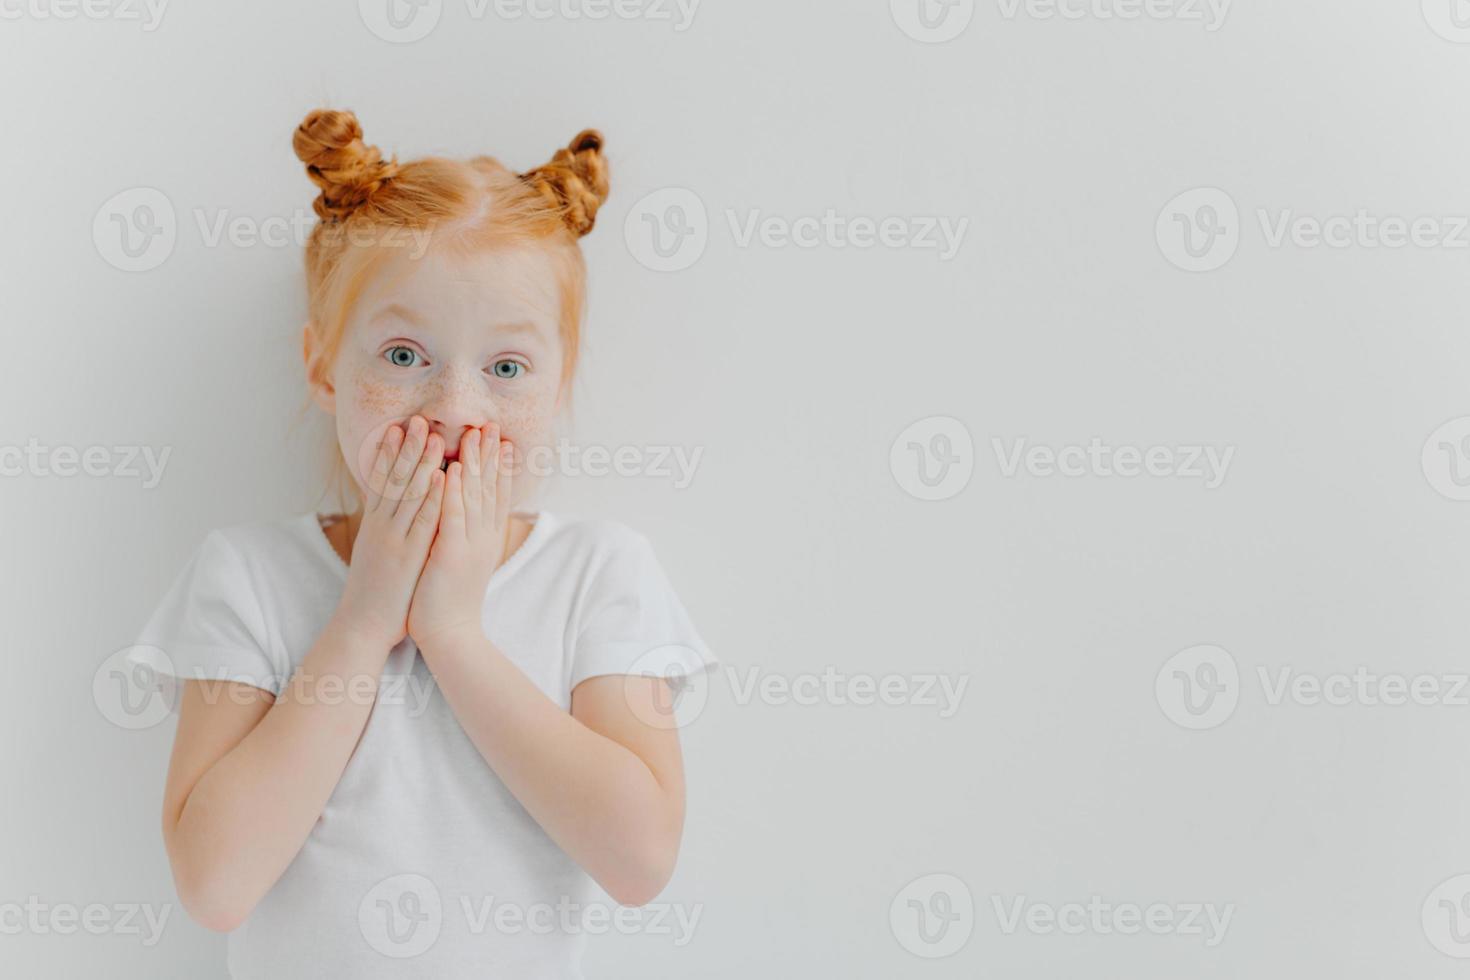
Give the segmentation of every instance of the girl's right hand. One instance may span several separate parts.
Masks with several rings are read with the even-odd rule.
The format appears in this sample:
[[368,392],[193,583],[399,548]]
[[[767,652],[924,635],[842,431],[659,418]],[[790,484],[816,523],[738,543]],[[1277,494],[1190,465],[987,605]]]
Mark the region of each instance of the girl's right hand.
[[397,424],[389,427],[381,442],[367,481],[363,518],[352,547],[347,582],[336,614],[350,631],[383,645],[385,655],[407,635],[407,618],[411,600],[437,530],[445,477],[439,468],[445,451],[442,436],[429,432],[426,420],[417,414],[408,421],[407,432]]

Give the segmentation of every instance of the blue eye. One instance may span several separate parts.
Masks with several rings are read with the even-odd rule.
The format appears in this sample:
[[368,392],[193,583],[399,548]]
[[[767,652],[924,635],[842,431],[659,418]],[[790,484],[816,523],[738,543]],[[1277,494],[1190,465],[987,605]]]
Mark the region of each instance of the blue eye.
[[383,353],[385,357],[396,366],[405,367],[414,366],[414,359],[418,357],[417,352],[405,346],[393,346]]
[[493,370],[496,377],[507,380],[516,378],[524,370],[524,366],[518,362],[513,360],[502,360],[494,363]]

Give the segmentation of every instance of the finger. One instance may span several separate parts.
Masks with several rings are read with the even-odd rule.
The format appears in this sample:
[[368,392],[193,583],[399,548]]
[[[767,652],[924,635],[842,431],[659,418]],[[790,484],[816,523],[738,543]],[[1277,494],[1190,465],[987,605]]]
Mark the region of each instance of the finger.
[[461,498],[467,522],[476,523],[481,513],[479,497],[485,461],[483,456],[484,430],[480,428],[471,428],[464,433],[461,443],[460,461],[464,464],[461,479],[463,485]]
[[394,513],[395,520],[401,531],[406,533],[408,524],[422,505],[424,497],[428,490],[432,473],[438,470],[443,458],[443,440],[437,433],[430,433],[426,441],[426,450],[419,460],[402,499]]
[[376,510],[384,492],[392,466],[400,447],[404,435],[403,430],[395,423],[388,428],[380,440],[371,470],[368,475],[367,488],[368,493],[367,510]]
[[484,475],[481,488],[480,501],[483,513],[487,519],[493,521],[496,514],[495,502],[497,497],[496,491],[500,473],[500,429],[497,423],[487,428],[482,446],[483,467]]
[[439,525],[439,520],[445,489],[445,473],[435,468],[430,475],[430,484],[422,505],[414,516],[406,537],[417,553],[427,554],[428,547],[432,542]]
[[459,460],[449,463],[446,474],[443,508],[441,520],[441,528],[461,537],[464,533],[466,513],[463,496],[464,467]]
[[415,415],[409,421],[403,443],[396,458],[387,483],[386,492],[389,499],[397,502],[402,500],[407,487],[413,476],[418,462],[427,443],[426,437],[427,423],[422,417]]
[[495,483],[494,513],[497,527],[504,528],[509,518],[512,496],[512,475],[514,467],[514,447],[509,440],[500,442]]

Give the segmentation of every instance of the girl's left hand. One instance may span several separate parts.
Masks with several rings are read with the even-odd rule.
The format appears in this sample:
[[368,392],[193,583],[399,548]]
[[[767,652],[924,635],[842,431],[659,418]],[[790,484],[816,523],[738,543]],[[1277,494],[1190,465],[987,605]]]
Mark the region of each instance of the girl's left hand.
[[410,605],[407,624],[409,634],[421,648],[437,639],[460,631],[483,637],[483,604],[490,577],[502,559],[506,543],[511,497],[512,450],[509,442],[501,441],[498,423],[466,430],[461,439],[458,458],[446,470],[438,529]]

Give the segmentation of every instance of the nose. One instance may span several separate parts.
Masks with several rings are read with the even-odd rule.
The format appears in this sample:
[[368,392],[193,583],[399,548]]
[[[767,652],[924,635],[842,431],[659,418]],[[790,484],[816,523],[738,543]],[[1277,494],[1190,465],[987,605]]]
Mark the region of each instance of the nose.
[[494,405],[477,381],[453,372],[448,372],[437,380],[425,400],[420,413],[428,422],[429,431],[438,433],[444,441],[446,456],[457,456],[462,435],[468,429],[485,425],[497,420]]

